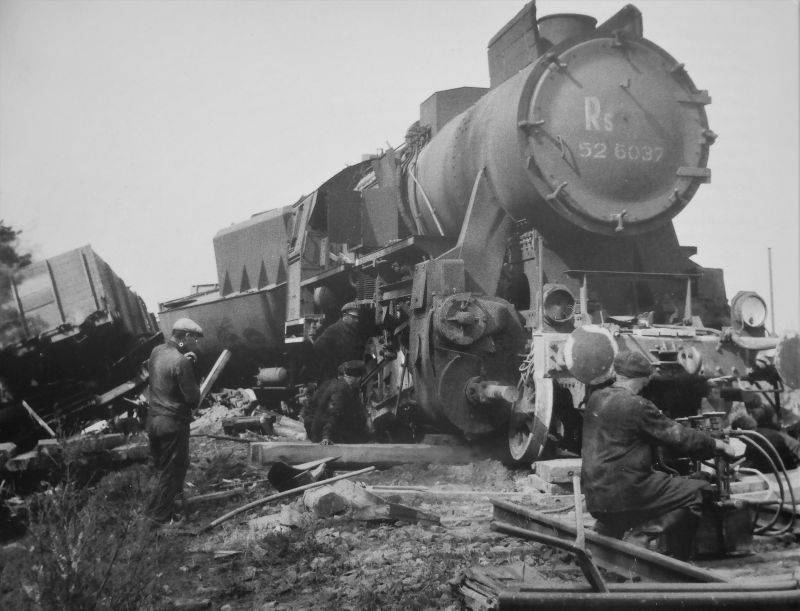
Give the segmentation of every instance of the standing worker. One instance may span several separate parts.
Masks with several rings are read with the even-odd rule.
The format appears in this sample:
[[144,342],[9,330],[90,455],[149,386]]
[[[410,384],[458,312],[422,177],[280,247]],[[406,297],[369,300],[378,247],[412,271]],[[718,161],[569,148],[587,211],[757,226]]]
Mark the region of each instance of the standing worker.
[[201,326],[186,317],[175,321],[169,341],[153,348],[148,362],[149,382],[149,403],[147,425],[150,448],[155,468],[158,473],[158,480],[147,504],[146,516],[159,526],[173,519],[177,497],[181,496],[185,477],[189,464],[189,429],[192,409],[197,407],[200,396],[200,390],[194,370],[198,340],[203,335]]
[[342,314],[340,319],[331,325],[321,333],[314,343],[314,352],[318,367],[319,380],[322,381],[336,378],[338,365],[347,361],[364,359],[364,341],[359,323],[359,311],[355,302],[348,302],[341,308]]
[[582,455],[582,488],[585,492],[587,509],[599,521],[596,528],[599,534],[619,538],[631,527],[636,534],[650,539],[662,534],[666,537],[668,552],[681,559],[689,558],[702,509],[702,489],[709,487],[706,481],[673,476],[654,469],[656,446],[664,446],[682,455],[697,458],[711,458],[717,451],[734,459],[734,450],[727,444],[703,432],[685,427],[664,415],[653,403],[638,395],[647,383],[652,372],[652,363],[641,353],[624,351],[615,356],[613,366],[617,377],[613,385],[593,392],[584,415]]

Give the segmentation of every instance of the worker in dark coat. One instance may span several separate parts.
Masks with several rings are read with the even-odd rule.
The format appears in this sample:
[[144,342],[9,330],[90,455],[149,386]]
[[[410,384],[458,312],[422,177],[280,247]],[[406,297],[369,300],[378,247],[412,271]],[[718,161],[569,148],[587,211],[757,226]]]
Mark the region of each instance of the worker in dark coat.
[[147,429],[154,466],[158,474],[158,480],[146,507],[145,515],[157,525],[170,521],[176,508],[176,500],[182,493],[184,480],[189,464],[189,427],[193,408],[197,407],[201,395],[194,368],[198,341],[203,334],[200,325],[187,318],[182,318],[175,322],[170,339],[165,343],[154,348],[148,362],[149,381]]
[[337,378],[337,369],[341,363],[352,360],[363,360],[365,346],[359,323],[359,310],[355,303],[351,302],[343,305],[341,318],[324,330],[314,342],[314,353],[318,368],[318,379],[322,381]]
[[368,441],[369,436],[366,413],[360,399],[358,388],[360,380],[366,370],[363,361],[353,360],[342,364],[339,368],[339,377],[325,381],[317,390],[303,413],[303,420],[309,439],[324,445],[335,443],[358,443]]
[[664,446],[682,455],[697,458],[710,458],[718,451],[733,455],[734,451],[721,441],[702,432],[684,427],[667,417],[651,402],[637,395],[647,383],[653,369],[649,359],[640,353],[622,351],[614,360],[616,379],[613,385],[596,391],[589,399],[584,417],[582,449],[582,488],[586,496],[587,509],[598,521],[597,529],[600,534],[620,538],[630,528],[647,523],[638,533],[652,539],[663,533],[666,537],[668,552],[682,558],[689,558],[702,506],[702,489],[708,486],[705,481],[678,477],[654,470],[655,446]]

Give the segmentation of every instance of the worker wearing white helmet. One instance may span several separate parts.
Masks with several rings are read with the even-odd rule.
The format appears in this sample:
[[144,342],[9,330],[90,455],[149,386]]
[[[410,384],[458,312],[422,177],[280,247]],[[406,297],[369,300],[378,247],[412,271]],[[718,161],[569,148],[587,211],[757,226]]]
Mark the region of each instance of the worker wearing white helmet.
[[146,515],[155,526],[166,523],[175,517],[176,500],[182,493],[184,480],[189,463],[189,427],[192,409],[198,406],[200,391],[194,367],[199,338],[203,335],[202,328],[189,318],[181,318],[174,323],[171,336],[167,342],[154,348],[148,362],[149,381],[147,430],[154,466],[158,473],[158,481],[150,497],[146,510]]

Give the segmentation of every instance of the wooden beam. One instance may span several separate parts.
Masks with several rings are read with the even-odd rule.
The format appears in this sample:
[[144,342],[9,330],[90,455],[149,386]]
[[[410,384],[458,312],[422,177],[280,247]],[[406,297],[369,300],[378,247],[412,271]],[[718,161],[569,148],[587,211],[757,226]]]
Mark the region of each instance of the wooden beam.
[[53,430],[28,404],[25,400],[22,400],[21,403],[30,416],[53,438],[57,437],[56,433]]
[[308,442],[266,442],[250,444],[250,461],[255,464],[267,465],[280,461],[291,463],[305,462],[333,455],[339,458],[337,465],[354,468],[370,465],[380,468],[406,464],[466,464],[489,457],[472,448],[464,446],[452,446],[417,444],[339,444],[327,446]]
[[231,353],[229,349],[224,349],[213,366],[211,370],[204,380],[200,387],[200,397],[197,406],[201,405],[206,396],[231,358]]

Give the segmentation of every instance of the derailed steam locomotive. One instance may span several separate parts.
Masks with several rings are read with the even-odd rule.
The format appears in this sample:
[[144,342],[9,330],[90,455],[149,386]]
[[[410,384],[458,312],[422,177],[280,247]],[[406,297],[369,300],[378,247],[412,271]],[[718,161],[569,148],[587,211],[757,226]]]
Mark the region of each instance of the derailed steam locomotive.
[[162,330],[181,316],[192,316],[207,330],[207,348],[240,350],[265,364],[294,357],[308,340],[311,320],[335,314],[343,303],[356,300],[372,324],[367,345],[375,360],[364,387],[375,422],[404,418],[432,423],[471,439],[507,431],[510,456],[520,463],[538,459],[549,439],[574,450],[580,444],[580,409],[589,385],[606,379],[615,349],[641,350],[659,367],[651,398],[676,417],[698,409],[712,379],[725,385],[745,378],[773,390],[778,379],[768,353],[777,343],[765,331],[766,305],[756,293],[742,293],[727,304],[721,270],[701,267],[690,259],[696,249],[679,245],[671,219],[689,203],[701,183],[709,182],[708,155],[715,138],[703,110],[711,97],[695,86],[681,63],[643,36],[641,12],[629,4],[603,24],[586,15],[558,14],[537,19],[531,2],[489,42],[490,88],[467,87],[437,92],[422,103],[419,121],[408,130],[404,145],[346,168],[295,204],[223,230],[215,238],[220,295],[196,295],[162,304]]

